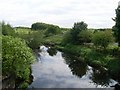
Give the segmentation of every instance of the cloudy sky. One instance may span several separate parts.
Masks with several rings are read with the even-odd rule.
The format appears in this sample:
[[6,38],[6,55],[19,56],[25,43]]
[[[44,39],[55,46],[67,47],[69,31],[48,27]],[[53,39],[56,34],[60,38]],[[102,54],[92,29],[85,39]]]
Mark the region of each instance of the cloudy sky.
[[58,25],[61,27],[72,27],[74,23],[74,22],[85,21],[88,25],[89,28],[106,28],[111,27],[115,24],[114,23],[111,18],[115,17],[115,9],[117,8],[119,0],[0,0],[0,21],[4,20],[5,21],[9,23],[13,26],[31,26],[32,23],[37,22],[41,22],[53,24]]

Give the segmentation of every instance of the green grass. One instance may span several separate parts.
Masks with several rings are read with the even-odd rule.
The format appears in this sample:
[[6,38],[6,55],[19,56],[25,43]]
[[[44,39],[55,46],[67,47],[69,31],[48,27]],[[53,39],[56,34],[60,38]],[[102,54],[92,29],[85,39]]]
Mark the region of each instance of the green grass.
[[27,29],[17,28],[16,30],[15,28],[15,33],[22,34],[29,34],[29,32],[32,32],[31,29]]
[[51,35],[53,36],[45,37],[45,42],[48,43],[60,44],[63,38],[63,36],[61,35]]

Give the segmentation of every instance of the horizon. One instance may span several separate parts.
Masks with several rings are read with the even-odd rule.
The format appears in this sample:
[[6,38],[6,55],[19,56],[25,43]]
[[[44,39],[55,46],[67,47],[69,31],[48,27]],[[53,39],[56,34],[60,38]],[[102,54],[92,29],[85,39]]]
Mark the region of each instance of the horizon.
[[115,9],[117,8],[119,0],[113,1],[114,0],[110,0],[102,1],[104,0],[99,1],[97,0],[93,0],[92,2],[88,0],[64,0],[59,1],[51,0],[52,1],[47,0],[41,1],[43,0],[27,0],[23,1],[19,0],[13,0],[9,1],[6,0],[2,1],[1,1],[0,5],[1,9],[0,7],[1,15],[0,13],[1,21],[3,20],[7,23],[11,24],[14,27],[22,26],[27,27],[31,27],[32,24],[36,22],[41,22],[56,25],[63,28],[72,28],[75,22],[79,22],[83,21],[88,24],[88,28],[97,28],[95,29],[102,28],[112,28],[113,25],[114,27],[115,22],[111,19],[115,17]]

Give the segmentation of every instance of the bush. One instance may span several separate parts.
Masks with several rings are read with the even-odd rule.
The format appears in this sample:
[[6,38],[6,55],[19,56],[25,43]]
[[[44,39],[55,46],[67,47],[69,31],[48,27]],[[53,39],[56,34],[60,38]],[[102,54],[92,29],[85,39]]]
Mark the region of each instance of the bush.
[[15,32],[11,25],[9,24],[5,24],[3,21],[2,24],[2,34],[5,35],[9,35],[13,36],[15,33]]
[[[87,24],[83,22],[76,22],[78,23],[74,23],[74,27],[69,31],[65,34],[64,38],[62,43],[64,44],[67,43],[78,44],[82,44],[83,42],[82,38],[81,40],[80,38],[80,34],[81,32],[84,33],[85,35],[84,31],[87,30]],[[83,31],[84,32],[82,32],[82,31]],[[83,37],[84,39],[84,36]]]
[[92,38],[92,33],[93,35],[92,31],[88,30],[84,30],[80,32],[78,36],[79,36],[79,40],[84,43],[90,43]]
[[30,48],[35,49],[36,49],[42,44],[43,40],[43,36],[44,36],[42,32],[41,31],[37,31],[35,32],[31,32],[28,34],[24,35],[24,37],[23,37],[27,43]]
[[80,32],[84,30],[87,30],[87,27],[88,25],[82,21],[83,22],[80,22],[74,23],[74,27],[71,29],[70,33],[72,37],[72,41],[71,42],[75,44],[81,44],[82,42],[81,40],[80,42],[79,36]]
[[48,27],[47,31],[45,33],[46,37],[47,36],[55,35],[60,33],[60,28],[57,26],[52,26]]
[[71,43],[72,41],[72,37],[70,33],[70,31],[67,31],[63,37],[62,44],[63,45],[68,44],[66,43]]
[[34,30],[44,30],[48,28],[48,24],[42,23],[36,22],[38,23],[34,23],[31,25],[31,29]]
[[112,33],[108,30],[109,31],[101,31],[94,33],[93,38],[92,36],[92,41],[96,47],[102,47],[106,48],[109,44],[113,42],[113,37]]
[[25,80],[29,78],[30,70],[29,71],[30,65],[33,62],[34,58],[31,50],[22,39],[18,38],[14,38],[10,36],[2,36],[2,42],[3,40],[2,47],[2,60],[3,58],[2,63],[2,69],[3,73],[2,71],[3,76],[11,76],[16,80],[17,78],[21,78]]

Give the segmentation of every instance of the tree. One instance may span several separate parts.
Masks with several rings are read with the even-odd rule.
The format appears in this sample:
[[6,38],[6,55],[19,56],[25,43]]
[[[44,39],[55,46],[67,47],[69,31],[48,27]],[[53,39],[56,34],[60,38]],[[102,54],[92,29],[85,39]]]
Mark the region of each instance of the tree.
[[118,8],[116,10],[116,18],[114,20],[116,23],[114,27],[113,25],[113,28],[114,34],[118,42],[118,46],[120,47],[120,5],[118,5]]
[[60,28],[57,26],[49,26],[46,32],[45,33],[46,36],[56,35],[56,34],[60,33]]
[[79,35],[79,40],[84,43],[90,43],[92,38],[93,32],[89,30],[83,30],[79,33],[78,37]]
[[73,40],[72,41],[73,43],[78,44],[82,43],[79,39],[79,35],[81,31],[86,30],[87,30],[87,27],[88,25],[82,21],[83,22],[80,22],[74,23],[74,26],[71,30],[71,35]]
[[36,22],[38,23],[34,23],[31,25],[31,29],[34,30],[44,30],[48,28],[48,24],[42,23]]
[[14,80],[15,81],[19,78],[26,81],[29,81],[30,70],[29,67],[30,69],[30,64],[33,62],[34,58],[32,52],[32,51],[26,44],[22,39],[18,38],[14,38],[10,36],[2,36],[2,42],[3,40],[2,45],[2,75],[5,76],[11,76]]
[[11,25],[9,24],[5,24],[4,20],[2,23],[2,34],[5,35],[9,35],[13,36],[15,33],[15,32]]
[[36,31],[38,32],[31,32],[27,35],[24,37],[26,38],[24,38],[30,48],[34,49],[38,49],[39,47],[43,42],[43,36],[44,36],[42,32],[40,31]]
[[92,41],[96,47],[104,47],[104,49],[111,43],[113,42],[113,38],[112,31],[111,33],[108,29],[107,31],[100,31],[93,34]]

